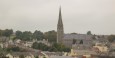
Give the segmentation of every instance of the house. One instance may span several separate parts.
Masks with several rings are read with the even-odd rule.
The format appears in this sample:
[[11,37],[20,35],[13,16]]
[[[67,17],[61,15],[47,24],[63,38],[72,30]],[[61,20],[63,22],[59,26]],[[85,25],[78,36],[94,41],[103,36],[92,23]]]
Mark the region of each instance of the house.
[[95,54],[97,53],[91,50],[77,50],[71,49],[71,52],[66,54],[69,56],[74,57],[82,55],[88,55]]
[[0,48],[3,48],[3,43],[0,43]]
[[9,38],[7,37],[2,36],[1,38],[0,36],[0,42],[8,42],[9,40]]
[[46,57],[47,58],[44,54],[37,52],[11,52],[13,53],[9,53],[5,56],[11,58],[20,58],[22,56],[25,58],[36,58],[34,57],[42,58]]
[[16,39],[15,41],[14,39],[14,42],[19,44],[20,42],[21,44],[21,40],[20,39]]
[[48,42],[49,41],[44,39],[42,40],[37,41],[38,43],[42,43],[48,46],[50,46],[52,45]]
[[8,47],[8,43],[6,42],[7,43],[2,43],[1,41],[0,46],[2,48],[7,48]]
[[61,52],[53,52],[43,51],[45,52],[41,52],[48,57],[53,56],[63,56],[65,54]]
[[13,44],[14,44],[13,40],[10,39],[8,42],[8,43]]
[[22,55],[26,58],[34,58],[30,53],[26,52],[12,52],[14,53],[9,53],[5,56],[11,58],[20,58]]
[[49,58],[73,58],[75,57],[65,56],[52,56]]
[[13,58],[14,58],[14,56],[10,54],[7,54],[6,57]]
[[71,48],[71,52],[66,55],[70,56],[74,56],[73,57],[77,56],[77,53],[72,49]]
[[[72,48],[74,38],[76,41],[75,45],[77,45],[73,47],[76,49],[77,49],[77,47],[83,48],[86,47],[84,48],[89,49],[92,45],[92,40],[93,42],[92,37],[92,35],[80,34],[64,34],[63,43],[65,46]],[[80,46],[79,47],[79,45],[80,45]]]
[[25,42],[24,46],[27,47],[32,47],[32,46],[34,42],[26,41],[28,42]]
[[8,53],[4,52],[0,52],[0,58],[7,58],[9,57],[4,56]]
[[110,45],[110,50],[115,50],[115,42],[112,42]]

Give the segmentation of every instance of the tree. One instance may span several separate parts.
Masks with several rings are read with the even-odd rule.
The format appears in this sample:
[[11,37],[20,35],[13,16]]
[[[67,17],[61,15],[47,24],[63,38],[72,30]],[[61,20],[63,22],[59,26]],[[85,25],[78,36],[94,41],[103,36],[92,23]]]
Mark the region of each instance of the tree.
[[18,52],[20,51],[20,48],[18,47],[11,47],[7,48],[7,51],[11,51]]
[[83,44],[83,40],[82,41],[81,39],[80,44]]
[[89,31],[88,30],[87,35],[92,35],[91,31]]
[[50,47],[49,50],[51,52],[57,52],[58,50],[54,47]]
[[2,36],[2,30],[0,30],[0,36]]
[[38,40],[42,40],[44,38],[44,34],[40,31],[38,31],[36,30],[33,34],[33,38]]
[[42,58],[47,58],[45,56]]
[[55,43],[51,46],[54,47],[59,51],[62,52],[63,50],[64,45],[63,44]]
[[3,31],[2,35],[8,37],[9,37],[13,34],[13,30],[11,29],[7,29]]
[[109,36],[108,37],[108,41],[110,42],[114,42],[115,40],[115,35],[111,35]]
[[32,33],[29,31],[24,31],[22,36],[22,40],[27,41],[28,41],[32,40]]
[[45,51],[56,52],[70,52],[71,49],[66,47],[62,44],[57,43],[53,43],[52,46],[48,46],[42,43],[40,43],[34,42],[32,46],[32,48],[41,50]]
[[24,55],[20,55],[19,58],[25,58]]
[[48,39],[49,42],[53,42],[53,43],[57,41],[57,32],[53,30],[51,31],[45,32],[44,36],[47,40]]
[[96,39],[95,35],[96,37],[95,33],[92,37],[93,40],[97,40]]
[[73,39],[73,44],[74,44],[78,41],[76,39]]
[[40,43],[34,42],[32,46],[32,48],[41,50],[46,51],[48,51],[49,47],[46,45],[42,43]]
[[65,52],[70,52],[71,50],[71,49],[66,47],[62,50]]
[[35,56],[35,58],[40,58],[37,56]]
[[20,31],[16,31],[15,35],[16,33],[16,38],[21,39],[22,39],[22,37],[23,33]]
[[54,48],[56,48],[57,51],[62,52],[70,52],[71,49],[67,47],[66,48],[63,44],[55,43],[51,46]]

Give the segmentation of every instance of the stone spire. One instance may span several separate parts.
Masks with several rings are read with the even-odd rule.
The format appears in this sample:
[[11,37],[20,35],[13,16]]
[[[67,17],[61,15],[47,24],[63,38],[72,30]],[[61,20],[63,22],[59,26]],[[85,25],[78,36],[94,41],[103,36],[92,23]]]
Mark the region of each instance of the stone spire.
[[59,17],[57,27],[57,43],[63,43],[64,32],[63,28],[63,24],[61,12],[61,8],[60,6],[59,13]]

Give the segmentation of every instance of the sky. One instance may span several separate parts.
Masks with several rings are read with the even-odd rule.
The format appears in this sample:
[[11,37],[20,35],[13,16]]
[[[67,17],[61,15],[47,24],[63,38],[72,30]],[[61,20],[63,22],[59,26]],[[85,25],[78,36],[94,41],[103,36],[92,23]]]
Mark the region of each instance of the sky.
[[64,32],[67,33],[71,33],[73,32],[85,34],[88,32],[86,31],[90,31],[94,34],[98,34],[105,35],[115,34],[115,0],[0,0],[0,29],[13,29],[14,31],[18,30],[25,31],[30,31],[34,32],[36,30],[40,30],[44,32],[52,30],[57,30],[57,25],[59,13],[59,8],[61,5],[62,12],[62,16],[64,27]]

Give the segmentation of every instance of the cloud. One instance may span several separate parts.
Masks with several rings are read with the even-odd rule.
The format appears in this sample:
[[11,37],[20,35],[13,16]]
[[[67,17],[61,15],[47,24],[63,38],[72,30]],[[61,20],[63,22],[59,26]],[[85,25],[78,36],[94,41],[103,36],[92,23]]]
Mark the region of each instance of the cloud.
[[114,32],[115,26],[114,28],[115,10],[115,0],[0,0],[0,23],[1,29],[12,28],[15,30],[28,30],[33,31],[37,29],[44,31],[52,30],[56,30],[57,23],[58,19],[59,8],[60,4],[62,8],[62,16],[64,24],[65,33],[74,32],[82,33],[86,33],[89,30],[97,34],[115,34]]

